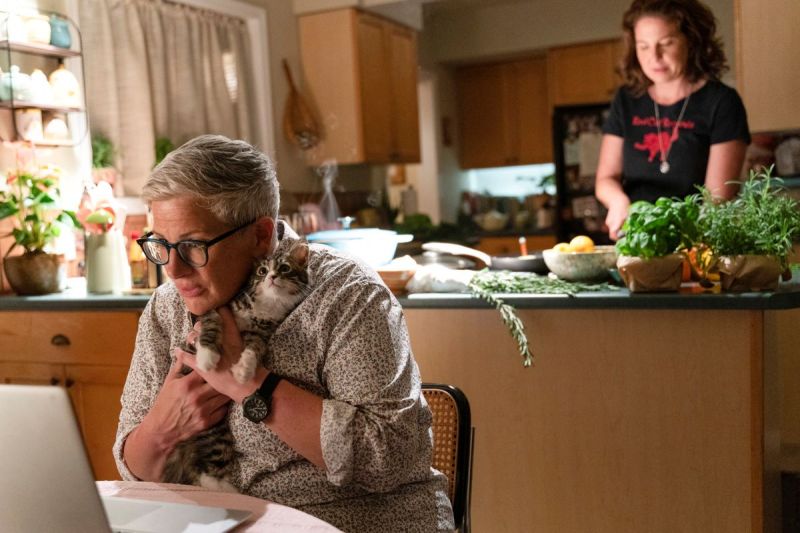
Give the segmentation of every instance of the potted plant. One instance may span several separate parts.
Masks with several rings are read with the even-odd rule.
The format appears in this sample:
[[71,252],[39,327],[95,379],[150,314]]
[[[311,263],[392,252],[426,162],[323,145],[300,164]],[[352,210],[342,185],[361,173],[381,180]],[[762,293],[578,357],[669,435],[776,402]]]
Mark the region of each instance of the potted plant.
[[[45,252],[45,249],[55,241],[63,226],[80,227],[73,211],[58,208],[59,196],[58,185],[60,170],[52,166],[43,166],[33,170],[20,170],[9,172],[0,182],[0,220],[13,216],[13,230],[2,237],[12,236],[15,241],[3,258],[4,270],[11,286],[17,294],[44,294],[60,291],[64,277],[62,268],[63,257]],[[18,246],[25,250],[21,255],[13,256],[8,255]]]
[[734,291],[761,290],[773,290],[777,287],[782,273],[789,275],[788,257],[792,251],[793,242],[800,234],[800,212],[797,201],[785,194],[781,180],[772,176],[772,167],[750,172],[749,179],[742,183],[739,197],[727,202],[714,202],[708,189],[703,191],[704,201],[699,220],[704,243],[716,257],[722,290]]
[[617,267],[630,292],[676,291],[680,287],[684,257],[683,253],[691,248],[699,237],[698,221],[700,208],[700,195],[691,195],[682,200],[675,198],[660,198],[654,203],[639,201],[632,204],[622,229],[624,234],[615,244],[618,254]]
[[124,196],[121,176],[114,165],[115,151],[112,141],[107,137],[101,134],[96,134],[92,136],[91,144],[92,148],[92,175],[94,183],[107,182],[112,188],[117,196]]

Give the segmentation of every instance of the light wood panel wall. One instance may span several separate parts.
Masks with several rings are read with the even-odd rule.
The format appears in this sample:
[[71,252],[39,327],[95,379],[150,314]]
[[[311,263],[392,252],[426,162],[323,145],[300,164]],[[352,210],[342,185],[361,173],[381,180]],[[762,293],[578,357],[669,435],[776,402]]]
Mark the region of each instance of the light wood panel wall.
[[[534,368],[524,369],[513,343],[495,310],[405,310],[413,347],[424,381],[452,383],[463,389],[470,400],[476,433],[472,514],[475,531],[646,532],[698,531],[728,533],[762,531],[763,484],[762,385],[763,317],[760,311],[730,311],[520,310],[536,359]],[[776,499],[773,486],[767,497]]]

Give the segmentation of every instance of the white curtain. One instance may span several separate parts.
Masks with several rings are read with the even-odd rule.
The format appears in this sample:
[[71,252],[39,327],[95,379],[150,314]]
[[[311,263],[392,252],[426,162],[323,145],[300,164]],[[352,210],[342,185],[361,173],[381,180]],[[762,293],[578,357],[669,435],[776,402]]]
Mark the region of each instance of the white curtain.
[[155,139],[167,136],[176,146],[201,133],[216,133],[260,144],[253,116],[253,89],[248,32],[244,20],[161,0],[79,0],[79,25],[82,33],[87,103],[92,134],[100,133],[110,138],[117,149],[117,167],[123,175],[125,195],[137,196],[155,160]]

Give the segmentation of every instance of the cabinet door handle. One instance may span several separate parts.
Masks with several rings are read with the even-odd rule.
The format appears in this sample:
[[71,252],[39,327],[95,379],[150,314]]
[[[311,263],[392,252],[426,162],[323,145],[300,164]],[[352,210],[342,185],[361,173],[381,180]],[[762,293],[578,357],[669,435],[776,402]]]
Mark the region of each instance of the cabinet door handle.
[[56,386],[60,384],[60,379],[56,377],[51,377],[50,382],[50,383],[52,386]]
[[65,382],[65,386],[66,388],[70,388],[76,383],[71,378],[67,378]]
[[66,336],[62,334],[55,334],[51,340],[51,344],[57,346],[69,346],[71,343],[70,339]]

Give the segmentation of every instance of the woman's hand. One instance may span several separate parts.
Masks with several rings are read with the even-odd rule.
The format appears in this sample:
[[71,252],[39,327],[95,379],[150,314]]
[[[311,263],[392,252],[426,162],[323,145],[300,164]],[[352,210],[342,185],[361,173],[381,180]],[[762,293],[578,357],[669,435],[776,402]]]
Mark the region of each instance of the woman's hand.
[[218,392],[203,380],[202,376],[193,371],[185,376],[182,372],[183,363],[179,357],[172,366],[152,407],[142,421],[131,433],[126,440],[123,451],[126,464],[133,474],[141,480],[160,481],[166,459],[177,444],[216,424],[222,420],[227,412],[230,398]]
[[608,212],[605,221],[605,223],[608,229],[609,238],[613,241],[617,241],[620,235],[620,231],[627,217],[630,204],[630,201],[625,197],[618,200],[609,206]]
[[219,393],[194,371],[184,376],[181,371],[183,364],[179,356],[173,365],[150,411],[141,424],[177,443],[184,440],[214,425],[225,417],[230,399]]
[[[238,360],[243,348],[243,342],[234,317],[232,313],[228,307],[222,307],[217,310],[222,319],[222,353],[216,368],[207,372],[197,367],[196,356],[179,348],[175,348],[176,359],[193,369],[192,374],[200,377],[211,387],[220,394],[235,402],[240,403],[260,386],[266,376],[267,372],[263,367],[257,367],[254,376],[244,384],[238,382],[234,377],[230,369]],[[187,338],[187,342],[193,345],[199,333],[199,321]]]

